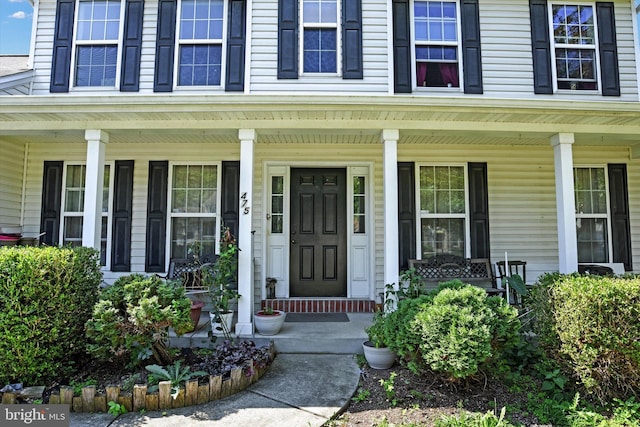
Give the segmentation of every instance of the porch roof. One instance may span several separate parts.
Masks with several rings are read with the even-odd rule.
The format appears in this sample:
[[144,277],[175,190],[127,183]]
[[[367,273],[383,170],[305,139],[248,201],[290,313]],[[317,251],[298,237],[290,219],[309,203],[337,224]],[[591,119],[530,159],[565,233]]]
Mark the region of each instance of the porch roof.
[[547,143],[551,135],[563,132],[575,133],[576,144],[595,145],[626,145],[640,149],[640,104],[608,101],[570,101],[547,98],[530,100],[514,99],[399,96],[337,96],[297,95],[289,96],[257,95],[181,95],[82,95],[71,94],[63,96],[22,96],[0,97],[0,138],[20,141],[34,140],[48,142],[84,142],[84,129],[103,129],[112,135],[111,142],[183,142],[206,141],[213,134],[222,142],[237,142],[237,129],[253,128],[258,132],[257,143],[322,142],[379,143],[381,129],[400,129],[400,143],[459,143],[525,145]]

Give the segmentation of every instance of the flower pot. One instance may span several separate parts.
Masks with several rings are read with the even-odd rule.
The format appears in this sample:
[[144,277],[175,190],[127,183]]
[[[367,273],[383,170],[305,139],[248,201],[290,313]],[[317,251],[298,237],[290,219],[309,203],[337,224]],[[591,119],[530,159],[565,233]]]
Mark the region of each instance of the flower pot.
[[367,361],[371,368],[376,369],[388,369],[394,364],[396,357],[395,353],[391,351],[388,347],[375,347],[371,341],[365,341],[363,345],[364,354]]
[[257,332],[261,335],[269,336],[271,335],[275,335],[279,332],[282,327],[286,317],[286,313],[282,311],[278,310],[273,310],[273,314],[268,314],[263,311],[259,311],[255,313],[254,317],[254,321]]
[[204,301],[192,301],[191,306],[190,317],[194,325],[192,331],[196,329],[198,325],[200,319],[201,311],[205,304]]
[[[224,335],[226,332],[231,333],[232,329],[233,311],[226,313],[221,313],[220,316],[221,319],[218,319],[216,313],[210,311],[210,316],[212,332],[215,335]],[[221,324],[220,320],[223,322]]]

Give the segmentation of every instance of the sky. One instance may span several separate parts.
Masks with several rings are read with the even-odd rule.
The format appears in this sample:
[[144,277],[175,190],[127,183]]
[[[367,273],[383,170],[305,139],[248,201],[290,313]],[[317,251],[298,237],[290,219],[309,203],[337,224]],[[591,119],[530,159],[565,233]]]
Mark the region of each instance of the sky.
[[29,54],[30,40],[32,24],[33,9],[28,0],[0,0],[0,54]]

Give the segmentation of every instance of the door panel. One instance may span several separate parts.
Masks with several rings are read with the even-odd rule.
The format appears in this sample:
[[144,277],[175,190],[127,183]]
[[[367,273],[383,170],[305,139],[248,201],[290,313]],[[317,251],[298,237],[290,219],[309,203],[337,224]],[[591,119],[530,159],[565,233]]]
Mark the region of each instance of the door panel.
[[291,169],[291,235],[290,252],[291,256],[290,269],[290,297],[346,297],[346,254],[346,171],[342,169]]

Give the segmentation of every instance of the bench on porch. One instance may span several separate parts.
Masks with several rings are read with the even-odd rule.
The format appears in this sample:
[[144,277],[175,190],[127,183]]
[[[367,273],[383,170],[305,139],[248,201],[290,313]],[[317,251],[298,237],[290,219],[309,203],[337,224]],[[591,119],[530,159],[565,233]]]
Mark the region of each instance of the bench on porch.
[[489,259],[485,258],[465,258],[451,254],[439,254],[422,260],[412,259],[409,260],[409,267],[415,269],[416,274],[421,278],[427,289],[436,289],[439,283],[455,279],[483,288],[491,295],[502,295],[505,290],[496,288],[493,272]]
[[173,258],[170,261],[168,270],[166,276],[159,276],[168,280],[181,280],[187,294],[197,294],[209,292],[206,286],[203,282],[201,269],[210,265],[216,259],[211,259],[211,257],[204,257],[199,260],[192,258],[183,259]]

